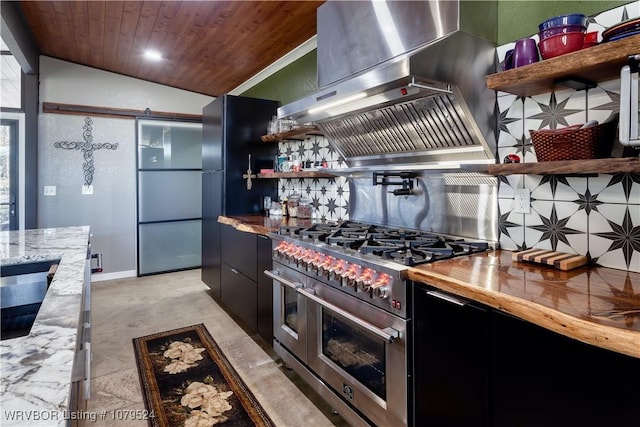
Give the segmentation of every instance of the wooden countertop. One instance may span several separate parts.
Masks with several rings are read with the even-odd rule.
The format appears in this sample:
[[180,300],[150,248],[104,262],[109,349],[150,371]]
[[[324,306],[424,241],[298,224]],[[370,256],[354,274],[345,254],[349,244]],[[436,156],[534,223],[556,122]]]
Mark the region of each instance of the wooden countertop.
[[255,214],[253,215],[243,215],[221,216],[218,217],[218,222],[221,223],[232,226],[240,231],[266,235],[270,232],[277,231],[281,225],[290,226],[299,226],[310,227],[315,221],[308,219],[302,219],[279,216],[280,217],[273,217]]
[[450,293],[477,301],[566,336],[603,348],[640,358],[640,274],[601,267],[582,267],[568,272],[529,263],[511,261],[512,252],[499,250],[467,257],[458,257],[410,268],[408,275],[411,280],[428,284]]

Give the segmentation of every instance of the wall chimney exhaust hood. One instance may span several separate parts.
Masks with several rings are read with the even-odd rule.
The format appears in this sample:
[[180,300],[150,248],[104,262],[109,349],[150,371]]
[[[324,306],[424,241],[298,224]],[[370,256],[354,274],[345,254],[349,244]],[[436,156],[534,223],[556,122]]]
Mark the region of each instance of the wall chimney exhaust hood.
[[482,169],[495,161],[494,109],[495,93],[486,88],[485,76],[495,71],[495,38],[496,2],[466,1],[375,1],[329,1],[318,8],[318,77],[321,88],[314,94],[279,108],[277,117],[294,119],[301,123],[314,123],[328,138],[330,142],[347,163],[349,171],[364,170]]

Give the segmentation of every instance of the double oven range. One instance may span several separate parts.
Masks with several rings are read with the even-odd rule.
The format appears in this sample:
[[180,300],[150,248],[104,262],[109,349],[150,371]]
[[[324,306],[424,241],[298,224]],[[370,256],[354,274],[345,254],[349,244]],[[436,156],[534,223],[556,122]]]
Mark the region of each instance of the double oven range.
[[411,289],[405,273],[410,266],[487,250],[490,246],[484,242],[472,242],[427,232],[347,221],[340,223],[317,223],[307,228],[282,226],[278,232],[269,234],[273,241],[273,269],[264,273],[274,280],[274,348],[277,354],[308,383],[352,425],[408,426],[411,356]]

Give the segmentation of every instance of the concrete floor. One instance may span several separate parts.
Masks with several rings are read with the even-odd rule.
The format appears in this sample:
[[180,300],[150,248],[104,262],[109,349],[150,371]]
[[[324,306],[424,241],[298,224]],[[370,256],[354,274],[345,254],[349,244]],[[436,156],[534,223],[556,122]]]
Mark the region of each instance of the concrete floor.
[[346,425],[340,417],[332,413],[331,409],[302,383],[293,372],[284,368],[281,361],[259,337],[248,335],[207,293],[208,288],[200,281],[200,269],[166,274],[99,282],[92,284],[92,353],[91,399],[87,403],[87,412],[108,413],[106,420],[86,421],[80,426],[146,426],[148,421],[115,419],[111,411],[118,409],[133,410],[145,410],[131,339],[150,334],[200,323],[204,324],[245,383],[277,426],[292,427],[325,427]]

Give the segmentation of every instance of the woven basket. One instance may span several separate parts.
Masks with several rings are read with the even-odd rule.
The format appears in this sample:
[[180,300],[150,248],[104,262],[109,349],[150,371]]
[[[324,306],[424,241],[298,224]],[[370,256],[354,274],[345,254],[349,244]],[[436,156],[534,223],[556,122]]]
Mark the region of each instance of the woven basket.
[[580,129],[547,130],[529,130],[538,162],[548,161],[572,160],[602,158],[609,157],[610,155],[617,128],[617,121],[614,120],[591,127]]

